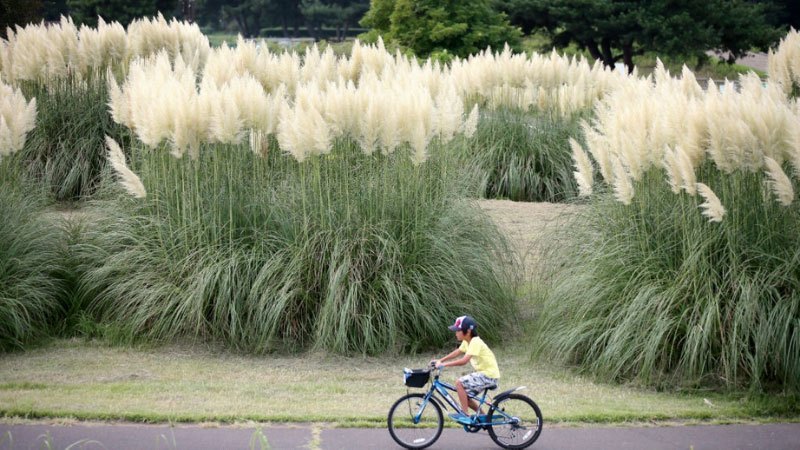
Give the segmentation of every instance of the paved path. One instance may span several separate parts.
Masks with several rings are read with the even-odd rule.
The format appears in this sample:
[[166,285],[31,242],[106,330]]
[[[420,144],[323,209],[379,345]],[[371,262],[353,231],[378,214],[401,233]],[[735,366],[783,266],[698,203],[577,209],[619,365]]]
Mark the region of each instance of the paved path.
[[[0,449],[64,449],[73,444],[72,450],[116,449],[120,450],[139,449],[145,450],[160,449],[260,449],[260,444],[251,445],[256,428],[181,426],[121,424],[90,424],[80,423],[73,425],[42,425],[28,424],[18,425],[0,424]],[[800,450],[800,423],[789,424],[646,427],[632,428],[608,427],[586,428],[545,428],[539,440],[530,448],[540,450],[571,449],[645,449],[649,450],[666,449],[745,449]],[[336,449],[349,450],[398,449],[385,429],[331,429],[312,424],[269,426],[262,428],[263,435],[268,439],[271,449]],[[457,429],[446,429],[431,449],[483,450],[497,448],[486,433],[469,434]]]

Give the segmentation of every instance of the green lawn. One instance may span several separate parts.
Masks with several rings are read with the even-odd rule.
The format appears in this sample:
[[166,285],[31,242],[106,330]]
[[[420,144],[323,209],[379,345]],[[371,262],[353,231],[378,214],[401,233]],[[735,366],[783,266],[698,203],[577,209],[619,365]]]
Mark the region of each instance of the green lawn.
[[[33,418],[64,418],[158,422],[232,422],[241,421],[280,422],[322,422],[350,426],[383,426],[388,409],[394,400],[405,393],[401,371],[403,366],[421,366],[433,355],[344,358],[321,353],[310,353],[294,356],[242,356],[200,346],[173,346],[156,349],[135,349],[110,347],[78,340],[61,340],[28,352],[3,355],[0,361],[0,416]],[[520,348],[495,349],[503,372],[501,390],[523,384],[529,388],[524,392],[535,399],[542,409],[546,421],[566,423],[695,420],[718,422],[742,421],[797,420],[800,415],[794,400],[777,396],[749,400],[743,395],[659,393],[627,386],[599,384],[561,369],[529,361],[527,349]],[[451,378],[461,374],[461,369],[445,373]]]

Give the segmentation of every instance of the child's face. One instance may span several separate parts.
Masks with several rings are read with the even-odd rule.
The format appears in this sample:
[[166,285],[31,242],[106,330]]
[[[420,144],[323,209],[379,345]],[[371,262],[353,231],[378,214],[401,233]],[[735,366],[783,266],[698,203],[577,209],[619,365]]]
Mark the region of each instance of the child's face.
[[456,331],[455,332],[455,336],[458,341],[463,341],[465,337],[465,333],[463,331],[459,330],[458,330]]

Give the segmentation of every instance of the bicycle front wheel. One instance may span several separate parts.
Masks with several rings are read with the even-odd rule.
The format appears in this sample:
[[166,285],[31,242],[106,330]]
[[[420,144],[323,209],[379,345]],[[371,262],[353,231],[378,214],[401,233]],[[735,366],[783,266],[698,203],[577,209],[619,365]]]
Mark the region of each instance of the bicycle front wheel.
[[541,411],[534,401],[524,395],[512,393],[497,400],[489,411],[490,421],[493,425],[487,426],[490,437],[498,445],[507,449],[523,449],[534,443],[538,438],[542,430],[543,422]]
[[412,393],[398,399],[390,409],[388,416],[388,428],[392,438],[401,446],[410,449],[422,449],[431,445],[440,437],[443,427],[443,417],[441,409],[433,400],[425,402],[425,395],[420,393]]

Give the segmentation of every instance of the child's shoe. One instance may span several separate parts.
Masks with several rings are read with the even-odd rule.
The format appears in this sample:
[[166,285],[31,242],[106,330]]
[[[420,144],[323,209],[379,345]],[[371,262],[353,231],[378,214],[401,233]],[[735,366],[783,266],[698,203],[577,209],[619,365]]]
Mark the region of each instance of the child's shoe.
[[452,413],[448,416],[459,423],[463,425],[468,425],[472,424],[472,418],[462,413]]

